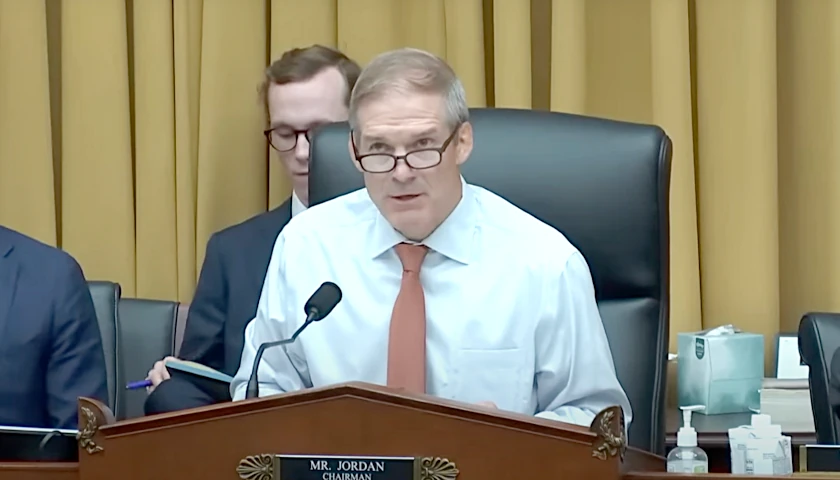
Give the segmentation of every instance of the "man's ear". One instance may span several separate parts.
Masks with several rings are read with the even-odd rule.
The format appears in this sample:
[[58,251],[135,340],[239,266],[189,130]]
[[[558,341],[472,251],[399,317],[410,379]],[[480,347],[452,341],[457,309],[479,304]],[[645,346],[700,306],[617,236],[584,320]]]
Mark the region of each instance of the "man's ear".
[[353,132],[351,131],[348,136],[348,148],[349,156],[355,168],[360,172],[364,173],[359,162],[358,162],[356,158],[355,153],[353,146],[353,140],[352,138]]
[[456,161],[457,165],[461,165],[467,161],[473,148],[473,130],[471,124],[468,122],[464,122],[461,126],[458,133],[456,147],[457,156]]

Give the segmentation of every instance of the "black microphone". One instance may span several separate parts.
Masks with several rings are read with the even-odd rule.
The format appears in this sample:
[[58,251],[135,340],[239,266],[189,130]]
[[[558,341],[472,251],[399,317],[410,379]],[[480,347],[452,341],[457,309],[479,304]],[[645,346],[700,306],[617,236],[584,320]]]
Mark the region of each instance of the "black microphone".
[[334,283],[330,282],[325,282],[318,288],[308,300],[304,306],[304,310],[307,316],[305,321],[294,333],[290,338],[276,341],[262,343],[257,350],[248,383],[245,399],[255,398],[259,396],[258,368],[264,352],[267,348],[293,343],[296,339],[307,326],[314,322],[319,321],[326,317],[340,301],[342,297],[341,289]]

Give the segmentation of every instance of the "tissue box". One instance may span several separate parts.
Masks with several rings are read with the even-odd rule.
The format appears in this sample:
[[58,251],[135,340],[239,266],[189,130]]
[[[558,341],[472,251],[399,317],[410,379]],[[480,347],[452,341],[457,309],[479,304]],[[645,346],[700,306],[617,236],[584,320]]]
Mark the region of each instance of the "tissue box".
[[714,335],[699,333],[678,333],[678,389],[678,402],[680,407],[694,405],[705,406],[698,412],[706,415],[738,413],[760,410],[760,391],[764,374],[764,335],[743,332]]

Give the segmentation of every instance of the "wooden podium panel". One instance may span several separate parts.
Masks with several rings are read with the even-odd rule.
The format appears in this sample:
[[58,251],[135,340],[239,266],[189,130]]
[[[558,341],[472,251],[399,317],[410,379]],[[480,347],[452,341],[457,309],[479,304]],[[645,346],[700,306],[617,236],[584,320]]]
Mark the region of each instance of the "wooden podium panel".
[[[415,457],[440,470],[421,472],[416,480],[446,480],[550,478],[564,479],[587,478],[618,480],[623,470],[662,470],[665,462],[660,457],[627,448],[621,409],[614,406],[600,413],[590,428],[474,406],[423,395],[409,395],[365,383],[351,383],[269,397],[230,403],[115,423],[110,411],[101,403],[84,399],[80,402],[80,430],[79,479],[84,480],[190,478],[207,480],[222,479],[275,480],[268,454],[392,457]],[[356,477],[338,475],[335,480]]]
[[[18,464],[0,463],[0,480],[69,480],[78,478],[77,464]],[[631,472],[622,476],[622,480],[778,480],[779,476],[759,476],[737,475],[715,473],[694,475],[690,474],[673,474],[658,472],[645,473],[641,472]],[[824,480],[838,477],[834,475],[804,474],[794,474],[793,478],[797,480]],[[182,476],[160,474],[158,480],[181,480]],[[565,480],[601,480],[597,477],[587,476],[585,477],[562,479]],[[117,476],[113,478],[121,478]]]
[[[171,479],[234,480],[491,480],[500,479],[593,480],[771,480],[778,477],[719,474],[665,474],[665,458],[627,447],[621,407],[611,407],[599,413],[589,428],[465,404],[424,395],[411,395],[364,383],[351,383],[143,418],[116,423],[107,407],[93,400],[80,399],[79,463],[0,463],[0,480],[167,480]],[[335,457],[321,462],[326,454],[346,458],[374,457],[399,468],[369,474],[322,468],[328,463],[339,465]],[[793,474],[799,480],[825,479],[825,474]]]
[[30,462],[0,462],[0,480],[76,480],[78,477],[78,465],[74,463],[31,462]]

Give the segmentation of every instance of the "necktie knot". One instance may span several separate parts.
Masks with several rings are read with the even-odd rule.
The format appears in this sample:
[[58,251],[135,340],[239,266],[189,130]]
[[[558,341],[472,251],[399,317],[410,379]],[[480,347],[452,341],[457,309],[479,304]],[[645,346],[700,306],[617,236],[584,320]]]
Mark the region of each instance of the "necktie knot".
[[424,258],[428,251],[427,247],[423,245],[403,243],[401,243],[395,246],[397,254],[402,264],[404,271],[418,273],[423,262]]

